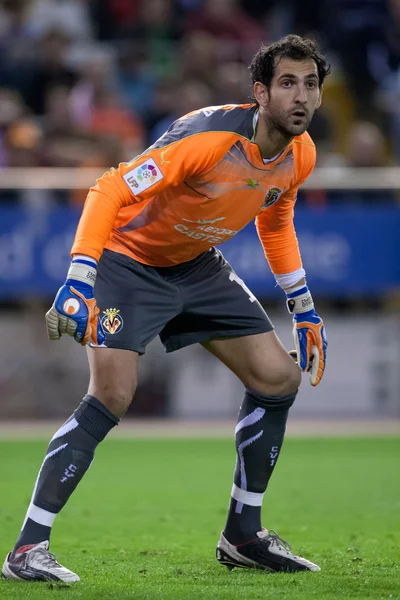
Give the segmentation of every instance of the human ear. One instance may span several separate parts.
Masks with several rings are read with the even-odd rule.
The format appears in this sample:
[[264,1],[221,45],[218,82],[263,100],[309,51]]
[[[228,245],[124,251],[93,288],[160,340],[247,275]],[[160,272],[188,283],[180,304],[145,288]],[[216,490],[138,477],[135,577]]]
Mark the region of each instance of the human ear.
[[322,100],[323,91],[323,87],[322,85],[319,91],[319,99],[318,97],[317,103],[315,108],[317,109],[321,106]]
[[260,106],[264,107],[268,105],[269,99],[268,89],[267,89],[266,85],[260,82],[255,82],[253,86],[253,90],[254,96]]

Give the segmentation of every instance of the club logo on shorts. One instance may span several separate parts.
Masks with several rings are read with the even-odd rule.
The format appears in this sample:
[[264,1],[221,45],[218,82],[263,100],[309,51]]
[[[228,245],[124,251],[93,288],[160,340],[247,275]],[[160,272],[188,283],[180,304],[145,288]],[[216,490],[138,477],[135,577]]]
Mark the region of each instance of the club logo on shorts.
[[80,308],[80,303],[76,298],[72,297],[66,300],[63,305],[63,311],[68,315],[72,315],[77,314]]
[[110,308],[103,311],[104,315],[101,320],[101,325],[104,331],[104,333],[108,333],[112,335],[118,333],[122,329],[123,325],[123,320],[119,310],[115,308]]
[[274,187],[270,189],[265,198],[262,205],[262,209],[264,209],[270,206],[276,202],[279,198],[282,193],[281,189],[277,187]]

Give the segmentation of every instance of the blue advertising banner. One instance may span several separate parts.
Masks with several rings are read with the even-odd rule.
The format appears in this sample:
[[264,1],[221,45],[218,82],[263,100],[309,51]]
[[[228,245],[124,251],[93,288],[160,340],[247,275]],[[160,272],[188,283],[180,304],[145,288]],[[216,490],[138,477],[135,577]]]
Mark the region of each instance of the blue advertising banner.
[[[378,296],[400,286],[400,210],[393,207],[369,207],[346,208],[341,206],[312,210],[298,207],[295,221],[304,265],[313,294],[328,297],[346,297],[367,294]],[[68,208],[54,208],[47,210],[29,209],[21,207],[0,207],[0,298],[9,299],[31,295],[40,296],[52,296],[64,280],[70,259],[69,254],[79,214]],[[266,261],[253,223],[220,248],[225,256],[253,292],[260,297],[272,296],[279,293]]]
[[[400,210],[393,207],[379,208],[360,207],[347,209],[341,206],[322,209],[297,209],[295,215],[295,223],[304,267],[307,274],[307,280],[314,294],[329,297],[339,297],[360,296],[367,293],[379,296],[395,288],[400,286]],[[270,294],[274,282],[267,265],[253,224],[249,224],[238,236],[223,245],[223,253],[256,295]]]

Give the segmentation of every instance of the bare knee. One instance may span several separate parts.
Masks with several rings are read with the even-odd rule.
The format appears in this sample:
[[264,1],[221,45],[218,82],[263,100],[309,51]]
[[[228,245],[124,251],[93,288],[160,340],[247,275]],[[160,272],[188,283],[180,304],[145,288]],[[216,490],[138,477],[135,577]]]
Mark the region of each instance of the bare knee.
[[109,348],[105,349],[94,349],[88,348],[88,354],[90,369],[90,380],[88,394],[96,398],[105,405],[112,414],[119,418],[125,414],[131,403],[136,390],[137,380],[137,365],[138,353],[126,350]]
[[274,366],[270,364],[266,365],[264,369],[257,368],[257,371],[251,372],[244,382],[245,386],[266,395],[285,395],[297,392],[301,381],[301,371],[295,362],[288,356],[288,360],[281,361]]
[[119,418],[123,417],[128,409],[133,399],[136,389],[136,382],[131,382],[130,387],[123,387],[110,384],[106,384],[100,387],[99,385],[90,384],[89,387],[88,393],[96,398],[105,405],[112,414]]

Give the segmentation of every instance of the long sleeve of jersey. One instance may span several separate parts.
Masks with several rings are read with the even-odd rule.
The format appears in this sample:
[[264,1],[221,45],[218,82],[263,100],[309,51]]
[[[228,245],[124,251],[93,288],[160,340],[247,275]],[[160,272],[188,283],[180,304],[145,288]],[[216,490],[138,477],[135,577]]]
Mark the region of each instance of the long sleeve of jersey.
[[[176,186],[188,178],[208,169],[223,156],[232,141],[233,134],[227,134],[219,147],[210,148],[207,142],[207,134],[198,134],[194,139],[184,138],[165,146],[150,149],[129,163],[121,163],[118,168],[106,172],[89,191],[78,226],[71,254],[84,254],[99,260],[105,245],[110,236],[114,224],[121,209],[133,204],[148,201],[167,187]],[[141,171],[144,164],[147,168]]]
[[303,152],[299,153],[299,158],[296,166],[296,179],[291,187],[270,207],[262,211],[256,218],[256,228],[268,262],[273,274],[284,274],[293,272],[302,267],[302,262],[294,224],[294,210],[298,189],[311,173],[315,164],[315,148],[313,144],[307,144]]
[[90,188],[77,229],[71,254],[82,254],[87,255],[99,260],[106,242],[109,236],[116,218],[121,208],[125,207],[135,201],[135,199],[130,192],[121,177],[120,170],[112,168],[99,179],[94,187]]

